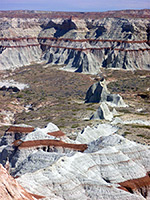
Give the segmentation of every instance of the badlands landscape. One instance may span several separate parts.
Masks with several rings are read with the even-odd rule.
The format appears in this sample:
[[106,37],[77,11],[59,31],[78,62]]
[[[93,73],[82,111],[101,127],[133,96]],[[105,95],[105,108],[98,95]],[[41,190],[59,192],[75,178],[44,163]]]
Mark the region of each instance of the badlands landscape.
[[53,200],[74,200],[78,199],[93,200],[141,200],[150,199],[150,87],[150,9],[132,10],[112,11],[96,13],[76,12],[17,11],[0,11],[0,172],[1,176],[0,183],[0,200],[6,200],[30,200],[34,199]]

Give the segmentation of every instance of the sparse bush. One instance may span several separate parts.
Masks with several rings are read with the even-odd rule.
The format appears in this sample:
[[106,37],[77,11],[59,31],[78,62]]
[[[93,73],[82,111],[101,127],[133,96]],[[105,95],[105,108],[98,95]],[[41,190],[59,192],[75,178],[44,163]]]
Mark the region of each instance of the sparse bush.
[[122,135],[126,136],[132,134],[131,132],[126,132],[128,131],[124,132],[124,134]]
[[79,127],[79,124],[74,124],[70,127],[72,128],[76,128]]
[[136,136],[144,138],[145,136],[141,134],[139,134]]
[[146,125],[141,125],[136,124],[132,125],[132,128],[141,128],[150,129],[150,126]]

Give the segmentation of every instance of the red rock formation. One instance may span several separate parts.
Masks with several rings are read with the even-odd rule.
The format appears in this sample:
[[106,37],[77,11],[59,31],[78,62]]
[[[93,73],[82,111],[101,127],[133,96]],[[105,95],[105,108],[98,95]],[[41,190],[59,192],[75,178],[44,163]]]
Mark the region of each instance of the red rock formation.
[[6,169],[0,164],[0,199],[3,200],[29,200],[40,199],[44,198],[44,196],[34,195],[33,193],[33,195],[29,193],[21,186],[18,183],[13,177],[9,175]]
[[120,187],[119,188],[129,192],[132,193],[134,193],[134,191],[140,191],[141,194],[146,198],[148,194],[147,194],[149,190],[150,192],[150,173],[146,173],[148,174],[144,177],[136,179],[129,180],[121,183],[118,183],[122,186]]
[[63,38],[47,37],[37,37],[39,38],[33,37],[21,37],[23,38],[19,37],[21,38],[0,38],[0,41],[14,41],[14,42],[16,41],[29,40],[29,39],[34,40],[36,39],[41,40],[47,40],[56,41],[60,41],[69,42],[67,41],[74,42],[96,42],[94,41],[99,42],[113,42],[128,43],[134,43],[139,44],[137,43],[141,44],[140,43],[150,42],[146,40],[140,40],[136,41],[132,40],[119,40],[103,39],[79,39]]
[[30,141],[26,141],[24,142],[20,140],[17,140],[13,142],[13,145],[18,147],[20,149],[28,148],[39,147],[45,147],[52,146],[59,147],[68,148],[83,152],[87,149],[87,145],[85,144],[76,144],[66,143],[62,141],[58,140],[40,140]]
[[50,132],[46,134],[57,137],[62,137],[66,135],[61,131],[56,131],[54,132]]
[[[145,40],[134,41],[126,40],[128,41],[122,40],[117,40],[99,39],[78,39],[64,38],[46,37],[40,37],[38,38],[34,37],[30,37],[26,38],[24,37],[22,38],[0,38],[0,41],[13,41],[13,42],[25,40],[30,40],[28,39],[35,40],[35,39],[42,40],[58,41],[71,42],[81,42],[79,43],[86,42],[90,42],[88,43],[95,42],[103,42],[103,43],[107,42],[114,43],[114,42],[121,43],[136,44],[149,43],[149,41]],[[17,45],[6,45],[2,44],[1,47],[4,48],[19,48],[35,46],[43,46],[56,48],[69,49],[79,51],[86,51],[99,50],[103,50],[108,49],[106,50],[123,51],[127,52],[138,51],[149,51],[150,49],[150,48],[146,48],[142,49],[143,48],[136,49],[132,49],[118,48],[106,47],[99,47],[81,48],[68,47],[67,45],[65,46],[57,45],[53,45],[49,43],[42,43],[40,40],[39,43],[33,44],[28,43],[28,44],[21,45],[15,44]]]
[[32,39],[33,40],[38,38],[34,37],[27,37],[29,38],[25,37],[21,37],[17,38],[0,38],[0,41],[15,41],[13,42],[18,41],[27,40]]
[[56,48],[68,49],[80,51],[86,51],[91,50],[89,51],[96,50],[100,50],[98,51],[102,50],[106,50],[105,49],[109,50],[120,51],[130,52],[135,51],[150,51],[150,48],[140,49],[130,49],[118,48],[114,48],[114,49],[111,47],[107,47],[97,48],[99,47],[95,48],[94,47],[88,48],[83,48],[85,49],[79,48],[68,47],[66,46],[67,47],[63,46],[58,46],[47,44],[42,44],[42,46],[44,46]]
[[6,131],[8,132],[21,133],[28,133],[34,131],[34,128],[32,127],[24,127],[14,126],[10,126],[10,128]]

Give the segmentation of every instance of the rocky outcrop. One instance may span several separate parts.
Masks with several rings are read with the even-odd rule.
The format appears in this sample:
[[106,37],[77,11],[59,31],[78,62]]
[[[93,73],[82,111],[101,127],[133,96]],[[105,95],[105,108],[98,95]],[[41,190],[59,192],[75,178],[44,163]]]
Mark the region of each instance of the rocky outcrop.
[[[18,149],[9,156],[10,166],[10,172],[23,187],[27,189],[30,193],[45,196],[45,199],[63,199],[67,200],[76,199],[90,199],[88,200],[99,199],[133,199],[139,199],[140,200],[149,199],[150,195],[150,179],[149,175],[150,167],[150,161],[149,157],[150,153],[148,147],[128,140],[117,134],[118,128],[107,124],[100,124],[94,128],[88,127],[79,133],[75,141],[73,141],[68,138],[54,124],[49,123],[47,127],[42,129],[38,128],[22,137],[20,141],[14,141],[14,146]],[[68,149],[72,146],[76,147],[85,146],[87,147],[82,152],[78,152],[76,148],[72,151]],[[46,146],[49,142],[53,147],[48,149]],[[59,146],[65,143],[69,144],[71,146]],[[6,151],[6,147],[4,147],[2,151]],[[10,148],[8,152],[12,152]],[[13,164],[16,168],[13,169]],[[19,144],[21,148],[19,149]]]
[[101,103],[101,104],[97,110],[92,116],[90,119],[103,119],[111,121],[113,118],[113,114],[109,109],[109,108],[106,103],[102,102],[104,103]]
[[[1,39],[0,50],[0,70],[5,70],[9,69],[13,70],[19,67],[20,67],[31,64],[34,62],[40,62],[41,54],[42,52],[39,44],[36,41],[36,44],[30,44],[29,41],[31,39],[24,39],[17,41],[16,40],[12,38],[12,40],[3,39],[5,40],[3,41]],[[6,43],[5,41],[7,41],[7,45],[4,44]]]
[[[40,129],[38,128],[34,130],[34,128],[32,127],[27,126],[23,125],[15,126],[11,126],[6,132],[2,138],[0,144],[3,145],[3,149],[2,149],[0,161],[4,166],[7,161],[9,157],[10,166],[10,170],[12,174],[16,174],[16,169],[14,168],[17,168],[17,172],[20,167],[26,158],[37,151],[42,151],[47,153],[58,152],[61,154],[66,153],[66,155],[77,151],[82,152],[83,152],[87,149],[87,145],[85,144],[77,144],[67,138],[67,136],[62,132],[58,129],[58,127],[51,123],[49,123],[46,128]],[[41,159],[41,155],[39,157],[39,163]],[[47,162],[51,164],[51,161]],[[46,163],[43,163],[43,167],[44,165]]]
[[[85,135],[82,131],[78,138],[82,135],[82,141],[86,142],[88,138],[88,149],[83,153],[77,152],[71,156],[64,155],[50,165],[39,171],[36,171],[32,173],[27,173],[18,178],[19,183],[33,192],[37,187],[40,195],[46,194],[49,199],[52,191],[61,198],[67,200],[76,199],[120,199],[139,199],[143,200],[149,198],[149,183],[150,177],[146,174],[149,170],[149,151],[147,147],[128,140],[114,133],[118,130],[108,125],[99,125],[99,127],[91,129],[87,129]],[[133,182],[137,187],[131,186]],[[36,182],[36,186],[33,190],[33,184],[35,187]],[[145,193],[143,192],[145,187]],[[28,179],[28,184],[26,183]]]
[[18,184],[18,183],[13,177],[9,175],[5,168],[0,164],[0,178],[1,176],[0,183],[0,199],[11,200],[20,200],[18,199],[30,200],[41,199],[45,197],[45,196],[36,195],[28,193],[22,186]]
[[14,125],[15,126],[10,126],[4,134],[5,135],[1,138],[0,143],[0,145],[9,145],[16,140],[18,140],[25,136],[29,133],[35,130],[34,129],[34,128],[30,126],[27,126],[23,124],[24,125],[18,125],[20,126]]
[[85,101],[85,103],[99,103],[100,101],[102,102],[106,100],[107,98],[108,93],[109,93],[105,83],[100,81],[95,83],[88,89],[88,90],[86,94]]
[[13,80],[4,80],[6,81],[2,80],[4,81],[0,81],[0,91],[4,91],[15,92],[19,92],[19,91],[29,87],[27,84],[20,83],[16,82]]
[[91,86],[90,87],[87,92],[86,95],[85,99],[85,103],[95,103],[104,102],[113,107],[115,106],[118,107],[125,107],[127,106],[124,102],[122,98],[119,94],[110,94],[110,93],[107,88],[107,86],[105,80],[101,81],[95,83]]
[[[0,69],[11,69],[30,64],[34,62],[44,61],[48,63],[64,65],[67,70],[71,69],[74,71],[94,74],[100,72],[100,67],[111,68],[136,69],[149,69],[150,58],[149,35],[149,10],[144,11],[125,11],[106,13],[83,13],[85,14],[77,13],[53,13],[45,12],[40,14],[36,12],[16,12],[17,18],[14,12],[0,13],[0,16],[6,16],[6,18],[0,18],[1,25],[0,28]],[[117,18],[114,16],[119,16],[120,14],[121,18]]]

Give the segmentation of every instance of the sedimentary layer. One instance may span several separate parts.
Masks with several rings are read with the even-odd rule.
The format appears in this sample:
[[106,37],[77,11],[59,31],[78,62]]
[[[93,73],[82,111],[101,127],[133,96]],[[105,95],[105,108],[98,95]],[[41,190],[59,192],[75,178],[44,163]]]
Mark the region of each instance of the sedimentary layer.
[[7,170],[0,164],[0,177],[1,175],[0,182],[0,199],[11,200],[20,200],[18,199],[31,200],[40,199],[44,198],[44,196],[36,195],[28,193],[22,186],[18,184],[18,183],[14,178],[10,176]]
[[[56,13],[42,13],[39,18],[39,13],[24,13],[18,12],[18,17],[20,14],[20,18],[13,15],[13,12],[6,14],[6,18],[0,18],[1,23],[0,30],[0,69],[11,69],[36,62],[44,61],[48,63],[64,65],[66,69],[71,69],[78,72],[97,73],[99,72],[101,67],[110,68],[139,69],[149,69],[150,57],[150,27],[149,10],[145,10],[145,12],[128,12],[129,16],[128,15],[117,18],[114,14],[110,15],[100,15],[104,17],[94,17],[93,13],[86,18],[81,18],[79,13],[79,17],[74,17],[73,13],[69,15],[61,14],[59,18]],[[24,14],[29,16],[27,18],[23,18]],[[134,13],[137,17],[131,18]],[[41,17],[47,14],[47,18]],[[12,18],[9,17],[12,13]]]
[[[1,139],[1,145],[4,137],[7,138],[7,143],[1,147],[2,151],[0,155],[1,161],[5,166],[9,165],[11,174],[16,177],[16,180],[28,191],[33,194],[38,194],[37,198],[43,196],[45,200],[50,199],[71,200],[75,199],[96,200],[102,199],[107,200],[129,199],[127,200],[145,200],[150,198],[150,161],[149,157],[150,153],[148,146],[135,143],[117,134],[118,128],[107,124],[100,124],[94,127],[88,127],[78,133],[76,140],[70,140],[64,133],[60,131],[56,125],[50,123],[44,128],[37,128],[27,134],[27,130],[30,131],[31,127],[18,125],[19,128],[15,130],[16,127],[9,129]],[[14,139],[17,137],[21,139],[18,140]],[[80,150],[84,147],[83,151]]]

